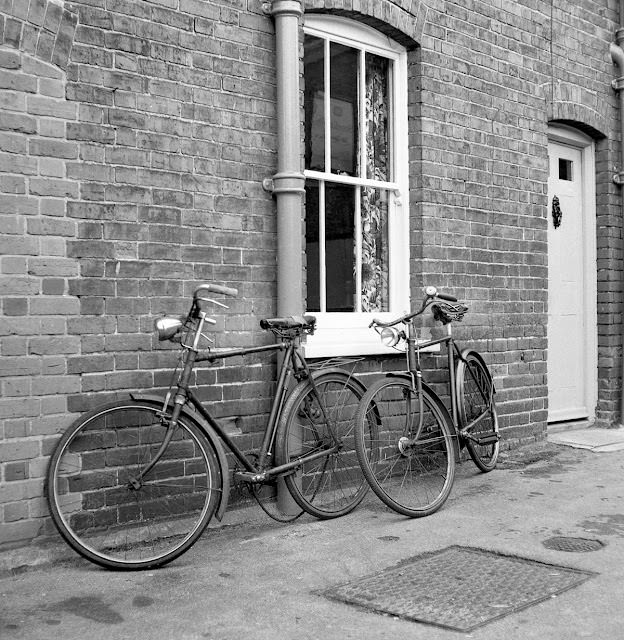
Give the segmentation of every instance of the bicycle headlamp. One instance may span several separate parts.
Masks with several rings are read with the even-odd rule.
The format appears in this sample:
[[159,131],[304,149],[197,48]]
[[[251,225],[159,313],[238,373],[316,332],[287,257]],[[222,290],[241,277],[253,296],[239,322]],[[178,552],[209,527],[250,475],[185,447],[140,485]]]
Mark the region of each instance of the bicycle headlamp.
[[155,320],[154,327],[157,333],[159,341],[169,340],[179,333],[183,326],[184,322],[184,318],[174,317],[163,317]]
[[393,327],[386,327],[381,330],[380,337],[383,344],[388,347],[395,347],[398,343],[401,337],[399,331]]

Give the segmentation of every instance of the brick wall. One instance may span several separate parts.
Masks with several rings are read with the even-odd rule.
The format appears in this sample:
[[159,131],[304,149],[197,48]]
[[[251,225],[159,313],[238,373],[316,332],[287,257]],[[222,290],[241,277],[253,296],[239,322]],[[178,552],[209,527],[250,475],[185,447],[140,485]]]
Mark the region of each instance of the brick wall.
[[[275,312],[275,205],[260,183],[275,172],[276,150],[274,32],[260,2],[229,0],[0,0],[0,299],[2,314],[0,337],[0,543],[26,541],[46,530],[46,507],[41,493],[48,454],[59,434],[81,410],[129,391],[166,387],[174,354],[151,337],[152,318],[164,312],[185,312],[193,286],[204,279],[238,287],[242,295],[218,319],[218,346],[251,345],[271,340],[257,329],[257,318]],[[423,284],[432,283],[467,300],[472,310],[457,334],[482,350],[495,371],[506,444],[544,436],[546,413],[546,228],[547,126],[550,119],[580,125],[597,139],[599,367],[599,419],[606,423],[616,418],[621,358],[621,228],[618,190],[611,181],[612,167],[617,164],[618,109],[610,84],[614,71],[607,54],[617,20],[616,8],[605,1],[523,0],[513,3],[430,0],[305,0],[305,11],[327,11],[360,19],[406,44],[421,44],[410,52],[411,273],[414,296]],[[274,366],[252,358],[242,380],[236,366],[201,369],[197,379],[221,416],[233,417],[243,448],[256,443],[268,409]],[[362,367],[368,373],[397,367],[398,359],[374,359]]]
[[612,183],[608,166],[619,161],[602,137],[617,134],[615,97],[610,84],[615,70],[607,60],[609,42],[613,39],[615,10],[604,2],[553,2],[476,3],[445,2],[429,12],[422,41],[420,132],[423,156],[414,162],[411,173],[419,214],[414,225],[412,245],[418,247],[412,269],[414,286],[431,281],[467,300],[471,310],[458,334],[471,338],[486,355],[496,375],[502,427],[508,441],[543,436],[547,411],[546,363],[547,279],[547,122],[560,121],[581,127],[597,140],[598,253],[600,360],[600,393],[597,417],[603,423],[614,419],[614,396],[619,396],[616,346],[620,346],[621,256],[618,190]]
[[46,510],[42,498],[42,481],[49,447],[47,437],[67,424],[67,395],[80,392],[80,379],[69,371],[68,360],[80,352],[80,337],[71,331],[70,322],[80,311],[79,301],[69,295],[69,282],[80,274],[80,266],[67,252],[68,240],[76,235],[76,222],[66,217],[66,200],[79,197],[79,186],[68,173],[68,163],[79,158],[79,144],[66,138],[66,128],[78,119],[79,106],[65,100],[67,63],[77,16],[55,3],[37,2],[15,2],[12,15],[2,16],[0,23],[3,44],[0,48],[0,248],[0,295],[2,299],[2,325],[0,329],[0,436],[0,465],[2,469],[0,507],[3,525],[0,541],[30,538],[38,533]]
[[[270,340],[257,328],[257,316],[270,315],[275,303],[275,228],[272,199],[260,186],[275,164],[273,25],[257,6],[253,10],[198,0],[167,2],[93,1],[65,3],[17,0],[1,3],[4,40],[0,52],[0,195],[3,236],[1,289],[3,317],[0,367],[2,378],[0,463],[3,481],[0,542],[32,538],[41,531],[45,507],[41,492],[49,450],[78,412],[132,390],[166,388],[176,355],[151,338],[152,319],[161,313],[185,312],[194,286],[207,279],[239,288],[240,295],[227,313],[218,315],[219,346],[259,344]],[[251,446],[268,405],[275,365],[251,359],[241,382],[237,368],[218,366],[198,371],[198,383],[212,385],[202,393],[216,403],[216,414],[235,418],[241,446]]]

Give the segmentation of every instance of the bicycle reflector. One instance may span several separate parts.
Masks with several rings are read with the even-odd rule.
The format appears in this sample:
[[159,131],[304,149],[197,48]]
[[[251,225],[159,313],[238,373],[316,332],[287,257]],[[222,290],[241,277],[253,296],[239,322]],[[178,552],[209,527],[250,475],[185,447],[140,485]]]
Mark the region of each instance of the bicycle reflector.
[[164,341],[172,338],[182,329],[185,319],[176,317],[163,317],[155,320],[154,327],[157,333],[159,341]]
[[380,337],[383,344],[388,347],[395,347],[399,341],[401,336],[400,332],[393,327],[386,327],[381,330]]

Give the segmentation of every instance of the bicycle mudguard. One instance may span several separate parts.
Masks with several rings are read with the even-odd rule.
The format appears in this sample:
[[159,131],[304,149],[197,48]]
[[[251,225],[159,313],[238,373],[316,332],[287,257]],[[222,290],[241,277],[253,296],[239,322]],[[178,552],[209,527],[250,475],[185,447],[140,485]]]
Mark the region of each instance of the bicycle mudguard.
[[489,380],[493,387],[493,392],[496,393],[496,389],[494,383],[493,378],[489,369],[483,358],[480,353],[470,348],[468,348],[461,351],[460,356],[461,360],[465,362],[468,354],[470,354],[482,364],[488,376]]
[[[194,421],[207,436],[213,446],[218,458],[221,468],[221,472],[223,484],[223,490],[215,516],[219,522],[222,520],[225,511],[229,500],[230,485],[229,468],[223,447],[217,435],[212,428],[201,415],[184,405],[181,413],[190,420]],[[156,405],[160,408],[162,408],[164,401],[163,397],[155,395],[145,395],[138,393],[130,393],[130,397],[134,400]]]
[[[442,414],[450,428],[452,436],[453,446],[456,462],[460,462],[459,438],[457,436],[457,431],[448,410],[436,392],[434,392],[432,388],[424,382],[422,382],[422,387],[429,392],[430,397],[435,403],[437,407]],[[410,375],[406,373],[387,373],[386,377],[402,378],[411,384],[412,380]]]

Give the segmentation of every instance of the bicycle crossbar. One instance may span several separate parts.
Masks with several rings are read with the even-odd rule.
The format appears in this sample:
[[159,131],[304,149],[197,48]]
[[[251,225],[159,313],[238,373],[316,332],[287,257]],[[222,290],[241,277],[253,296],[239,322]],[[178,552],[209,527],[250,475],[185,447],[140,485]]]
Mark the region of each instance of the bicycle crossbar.
[[196,361],[213,361],[232,357],[241,356],[269,351],[283,350],[287,348],[286,343],[277,343],[273,344],[255,347],[218,351],[209,351],[197,353]]

